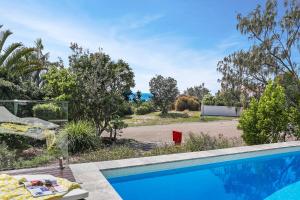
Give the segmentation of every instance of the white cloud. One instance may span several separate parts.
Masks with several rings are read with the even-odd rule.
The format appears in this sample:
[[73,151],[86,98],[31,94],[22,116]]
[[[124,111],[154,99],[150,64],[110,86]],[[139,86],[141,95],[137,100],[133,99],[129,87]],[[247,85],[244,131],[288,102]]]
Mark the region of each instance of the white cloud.
[[[136,79],[136,89],[144,91],[148,91],[148,83],[151,77],[157,74],[174,77],[178,82],[179,89],[182,91],[190,86],[201,84],[203,81],[212,92],[216,92],[219,87],[217,80],[219,75],[216,71],[217,61],[223,58],[223,49],[233,44],[224,44],[209,50],[198,50],[185,47],[181,42],[172,39],[171,41],[164,37],[154,36],[151,38],[138,39],[129,37],[122,32],[118,32],[118,30],[125,30],[121,23],[116,27],[101,26],[101,28],[90,27],[77,21],[71,21],[54,17],[48,18],[36,16],[34,12],[23,9],[14,9],[0,8],[0,17],[5,19],[7,22],[15,27],[22,27],[22,37],[32,41],[36,39],[37,35],[47,42],[52,44],[50,53],[56,57],[59,55],[66,60],[69,53],[68,48],[70,42],[76,42],[85,47],[94,50],[101,47],[115,59],[121,58],[128,62],[134,70]],[[130,27],[135,29],[146,25],[156,20],[158,20],[164,15],[156,15],[152,16],[147,16],[136,21],[126,18]],[[14,30],[17,36],[18,30]]]

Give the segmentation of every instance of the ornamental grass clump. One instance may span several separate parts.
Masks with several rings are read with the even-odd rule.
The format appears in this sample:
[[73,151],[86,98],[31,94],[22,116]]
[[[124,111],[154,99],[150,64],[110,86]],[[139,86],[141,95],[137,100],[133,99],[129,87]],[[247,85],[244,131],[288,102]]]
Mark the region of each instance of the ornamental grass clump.
[[87,121],[79,121],[77,122],[72,122],[68,123],[60,133],[58,141],[58,143],[63,143],[67,142],[68,146],[68,151],[73,154],[96,149],[100,142],[100,138],[96,136],[96,133],[95,126],[91,123]]

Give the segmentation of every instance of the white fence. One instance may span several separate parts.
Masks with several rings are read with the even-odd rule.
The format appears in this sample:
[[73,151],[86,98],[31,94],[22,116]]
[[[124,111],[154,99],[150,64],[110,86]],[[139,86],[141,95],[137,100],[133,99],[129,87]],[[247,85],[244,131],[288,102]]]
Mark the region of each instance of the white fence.
[[236,107],[224,106],[206,105],[202,105],[201,108],[201,116],[229,116],[236,117],[240,116],[241,113],[243,108],[241,107]]

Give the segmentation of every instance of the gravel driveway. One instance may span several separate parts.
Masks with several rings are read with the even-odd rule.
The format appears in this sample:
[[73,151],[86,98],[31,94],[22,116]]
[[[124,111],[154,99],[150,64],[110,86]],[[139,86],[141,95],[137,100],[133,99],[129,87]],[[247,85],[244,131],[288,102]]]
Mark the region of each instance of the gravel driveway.
[[182,123],[165,125],[144,126],[134,127],[129,127],[123,130],[123,132],[119,138],[128,138],[143,142],[164,143],[168,143],[172,142],[172,130],[177,130],[183,132],[183,138],[188,137],[189,133],[199,134],[201,132],[210,134],[212,136],[217,136],[218,134],[222,134],[226,137],[240,137],[242,132],[237,129],[238,121],[236,120],[229,120],[225,121],[201,122]]

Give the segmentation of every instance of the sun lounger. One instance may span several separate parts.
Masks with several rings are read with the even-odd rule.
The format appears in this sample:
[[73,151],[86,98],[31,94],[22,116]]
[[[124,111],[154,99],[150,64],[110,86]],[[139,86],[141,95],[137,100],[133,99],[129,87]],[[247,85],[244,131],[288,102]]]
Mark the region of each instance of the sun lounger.
[[53,123],[37,118],[32,117],[22,118],[18,117],[13,114],[3,106],[0,106],[0,123],[6,122],[13,123],[28,124],[26,125],[38,126],[44,129],[55,129],[59,128],[59,125]]
[[[65,195],[63,196],[62,200],[76,200],[83,199],[88,197],[88,192],[82,189],[73,189]],[[16,179],[20,180],[24,178],[27,180],[32,180],[47,179],[51,180],[55,179],[55,177],[51,175],[18,175],[14,176]]]

